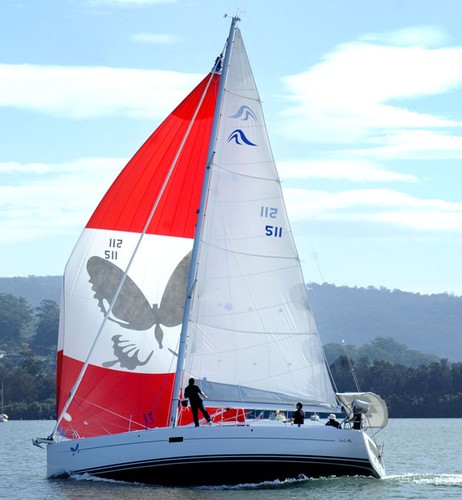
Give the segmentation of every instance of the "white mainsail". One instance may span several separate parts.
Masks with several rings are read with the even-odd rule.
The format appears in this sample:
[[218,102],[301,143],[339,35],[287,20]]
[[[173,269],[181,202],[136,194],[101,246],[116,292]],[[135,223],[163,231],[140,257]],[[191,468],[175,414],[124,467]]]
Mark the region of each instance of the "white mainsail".
[[299,259],[284,204],[281,186],[269,142],[260,100],[240,33],[237,28],[226,78],[211,173],[192,302],[185,370],[185,380],[191,375],[199,380],[213,402],[240,407],[273,407],[277,405],[292,405],[299,400],[307,404],[336,406],[336,399],[326,366],[322,348],[310,308]]

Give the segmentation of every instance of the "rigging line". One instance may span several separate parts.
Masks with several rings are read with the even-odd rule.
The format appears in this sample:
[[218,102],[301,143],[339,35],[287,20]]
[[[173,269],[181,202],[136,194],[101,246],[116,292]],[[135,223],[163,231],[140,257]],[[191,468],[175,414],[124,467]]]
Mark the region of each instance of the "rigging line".
[[314,247],[311,240],[310,239],[308,240],[312,251],[312,253],[311,255],[317,267],[319,275],[321,279],[321,283],[324,283],[325,281],[324,277],[320,264],[319,260],[319,256]]
[[[325,283],[324,275],[323,274],[319,260],[319,255],[314,246],[309,230],[307,230],[307,240],[311,250],[311,254],[310,256],[314,261],[321,280],[321,283]],[[321,345],[326,367],[330,377],[332,385],[334,388],[335,392],[338,392],[338,389],[330,367],[327,358],[325,350]],[[347,355],[348,362],[350,366],[356,386],[359,392],[358,382],[356,378],[356,374],[352,368],[350,359]],[[305,221],[305,226],[307,225]],[[308,292],[308,296],[310,295]]]
[[90,359],[99,338],[108,320],[113,308],[127,277],[132,264],[159,204],[184,147],[209,88],[214,77],[214,73],[210,73],[209,79],[190,122],[182,140],[173,159],[164,181],[141,233],[137,243],[124,272],[108,309],[98,331],[77,379],[58,418],[52,433],[53,437],[56,433],[60,422],[67,411],[82,380],[89,364]]
[[346,345],[344,339],[342,339],[342,346],[344,350],[348,363],[356,388],[357,392],[361,392],[359,387],[359,383],[356,374],[352,363],[351,358],[347,350]]
[[[338,398],[336,395],[338,389],[330,367],[326,354],[324,347],[322,344],[320,336],[318,335],[318,342],[327,374],[330,381],[331,387],[334,392],[334,396],[338,405]],[[309,312],[313,311],[311,304],[310,298],[310,294],[308,290],[308,286],[306,282],[303,273],[301,269],[304,286],[306,300],[307,298]],[[318,329],[312,313],[311,312],[311,317],[315,325],[315,329],[318,334],[318,330]],[[321,275],[321,271],[316,257],[316,262]],[[312,249],[313,247],[310,238],[308,240]],[[298,256],[300,264],[301,266],[301,261]],[[295,234],[292,232],[293,238]]]
[[325,283],[324,275],[323,274],[319,260],[319,255],[313,243],[312,237],[311,237],[309,229],[307,227],[307,223],[305,220],[304,224],[306,228],[307,238],[308,243],[311,250],[311,252],[310,256],[312,260],[314,260],[316,266],[321,280],[321,283]]
[[[104,413],[120,418],[120,419],[138,426],[141,430],[145,429],[145,426],[138,423],[132,420],[132,416],[128,417],[125,416],[110,410],[89,400],[85,399],[79,399],[75,399],[82,405],[84,403],[90,407],[95,408],[99,410],[103,410]],[[96,414],[92,414],[93,417],[96,417],[97,420],[104,421],[105,417],[97,416]],[[119,424],[119,428],[123,428]],[[100,427],[104,428],[103,426]]]

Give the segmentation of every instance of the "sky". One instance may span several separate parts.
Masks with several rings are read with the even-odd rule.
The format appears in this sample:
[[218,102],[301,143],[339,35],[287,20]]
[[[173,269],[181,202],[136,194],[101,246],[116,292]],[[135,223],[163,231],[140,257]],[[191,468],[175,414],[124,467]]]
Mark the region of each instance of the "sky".
[[448,293],[462,296],[462,29],[462,1],[456,0],[299,0],[284,2],[269,0],[69,0],[1,0],[0,13],[0,277],[62,275],[70,253],[94,209],[121,169],[157,126],[211,68],[228,35],[231,16],[239,14],[239,24],[264,107],[266,123],[304,271],[305,281],[339,286],[388,288],[424,294]]

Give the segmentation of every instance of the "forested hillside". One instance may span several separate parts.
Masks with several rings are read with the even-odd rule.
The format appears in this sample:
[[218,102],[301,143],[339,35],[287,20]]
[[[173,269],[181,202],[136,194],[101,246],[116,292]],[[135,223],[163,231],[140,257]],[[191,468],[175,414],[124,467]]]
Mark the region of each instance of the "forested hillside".
[[360,288],[338,287],[328,284],[309,284],[310,299],[323,344],[340,343],[344,340],[347,344],[361,346],[378,337],[390,337],[410,348],[453,361],[462,361],[462,297],[446,294],[424,295],[380,288]]
[[[462,361],[462,298],[448,294],[424,295],[380,288],[360,288],[338,287],[326,283],[321,285],[312,283],[308,285],[311,304],[323,344],[339,344],[343,341],[347,344],[359,347],[369,343],[378,337],[389,337],[410,348],[454,362]],[[33,276],[26,278],[0,278],[0,293],[9,293],[25,299],[28,304],[37,307],[42,300],[52,300],[59,304],[62,281],[60,276],[39,277]]]
[[[411,345],[415,338],[407,335],[406,328],[412,327],[421,334],[427,334],[438,324],[442,325],[441,310],[449,311],[452,304],[459,305],[458,299],[448,296],[436,296],[440,304],[433,320],[430,314],[423,317],[423,324],[413,316],[417,312],[426,313],[420,302],[431,308],[431,297],[386,290],[339,289],[330,285],[310,285],[315,312],[321,331],[331,329],[330,335],[338,337],[332,342],[324,342],[327,359],[339,391],[372,391],[381,395],[387,402],[391,417],[462,417],[462,362],[450,362],[432,353],[431,334],[426,337],[425,352],[409,347],[403,342],[386,334],[390,325],[394,324],[393,331],[408,339]],[[59,310],[57,299],[60,295],[61,279],[51,278],[33,278],[9,279],[8,285],[26,285],[36,289],[31,290],[15,288],[13,293],[0,292],[0,379],[4,387],[5,411],[13,419],[55,418],[55,397],[56,345],[58,336]],[[461,356],[459,326],[452,329],[448,328],[446,336],[455,350],[453,356],[441,356],[456,359]],[[339,312],[331,312],[327,306],[320,315],[323,300],[316,302],[326,290],[329,294],[324,300],[337,308]],[[458,314],[458,308],[454,306],[454,317]],[[393,313],[391,318],[387,317],[386,310]],[[48,280],[51,285],[49,289],[45,286]]]

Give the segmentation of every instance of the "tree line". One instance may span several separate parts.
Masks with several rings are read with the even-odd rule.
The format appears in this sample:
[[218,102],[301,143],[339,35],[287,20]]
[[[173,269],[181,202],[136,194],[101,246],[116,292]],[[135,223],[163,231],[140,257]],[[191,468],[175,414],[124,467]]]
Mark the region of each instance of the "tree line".
[[[378,337],[369,343],[359,347],[340,344],[325,344],[326,357],[338,392],[372,391],[380,395],[387,402],[390,418],[413,418],[462,417],[462,363],[451,363],[447,360],[413,350],[389,337]],[[38,307],[31,307],[24,299],[0,292],[0,376],[4,389],[4,411],[13,419],[55,419],[55,387],[56,349],[59,320],[59,306],[53,300],[43,300]]]
[[59,307],[55,301],[49,300],[43,300],[38,307],[31,307],[24,298],[0,292],[0,380],[3,384],[3,411],[12,419],[55,419],[55,388],[56,348],[58,335],[59,317]]
[[382,360],[371,361],[365,357],[352,365],[346,357],[342,356],[329,366],[339,392],[348,392],[356,389],[355,379],[361,391],[369,391],[379,394],[387,403],[390,418],[462,418],[462,363],[450,363],[445,359],[425,365],[414,367],[395,364]]

